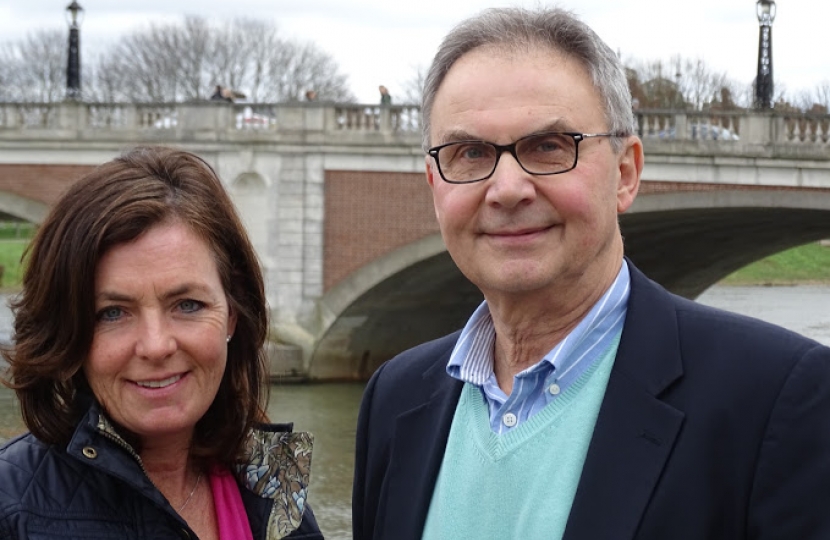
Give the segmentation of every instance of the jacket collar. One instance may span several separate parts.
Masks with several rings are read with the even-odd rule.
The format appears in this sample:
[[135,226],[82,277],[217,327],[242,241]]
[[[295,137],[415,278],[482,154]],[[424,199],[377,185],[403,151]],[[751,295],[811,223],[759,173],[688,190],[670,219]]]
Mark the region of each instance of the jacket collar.
[[[273,503],[268,521],[269,538],[283,538],[300,526],[307,501],[313,441],[313,434],[302,432],[293,433],[291,424],[260,424],[248,435],[245,458],[233,468],[239,484],[254,494]],[[139,455],[129,443],[123,438],[97,402],[93,400],[86,414],[76,429],[67,448],[68,455],[125,482],[156,505],[181,520],[169,503],[153,484],[149,478]]]

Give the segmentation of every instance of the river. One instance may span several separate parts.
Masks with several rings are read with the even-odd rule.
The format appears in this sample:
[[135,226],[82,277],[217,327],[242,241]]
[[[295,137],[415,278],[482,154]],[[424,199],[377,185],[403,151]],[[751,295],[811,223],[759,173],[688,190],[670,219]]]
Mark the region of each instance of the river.
[[[295,429],[310,431],[316,435],[312,466],[312,483],[309,500],[328,539],[335,540],[350,540],[350,508],[355,426],[358,407],[364,384],[272,385],[268,412],[274,421],[294,421]],[[830,346],[830,285],[801,285],[788,287],[736,287],[716,286],[708,290],[697,300],[701,303],[757,317],[791,329]],[[22,429],[12,392],[0,387],[0,438]],[[7,337],[11,323],[11,314],[0,310],[0,339]]]

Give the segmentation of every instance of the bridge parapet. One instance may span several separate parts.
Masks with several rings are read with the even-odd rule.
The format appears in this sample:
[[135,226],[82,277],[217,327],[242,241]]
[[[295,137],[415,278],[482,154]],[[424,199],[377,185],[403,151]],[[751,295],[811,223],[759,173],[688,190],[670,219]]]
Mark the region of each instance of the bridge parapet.
[[638,135],[645,140],[659,140],[740,141],[746,144],[777,144],[801,146],[815,146],[827,148],[830,144],[830,115],[809,113],[756,113],[741,111],[717,112],[703,111],[644,110],[636,112]]
[[295,103],[261,104],[203,102],[183,103],[0,103],[0,133],[4,138],[19,136],[22,132],[46,134],[51,131],[54,137],[66,137],[72,134],[94,132],[103,137],[116,133],[153,133],[166,139],[192,139],[194,132],[213,133],[216,140],[231,140],[244,133],[262,139],[299,133],[321,133],[335,136],[350,132],[358,135],[371,133],[394,134],[410,138],[415,141],[420,137],[421,121],[420,108],[415,105],[374,106],[370,105],[334,103]]
[[[196,132],[202,140],[290,139],[292,135],[320,134],[322,143],[328,136],[341,141],[344,135],[354,143],[366,143],[360,137],[383,135],[400,138],[414,145],[418,144],[422,125],[420,109],[417,105],[399,105],[385,106],[339,103],[298,103],[253,104],[204,101],[188,103],[0,103],[0,138],[16,137],[23,131],[62,138],[84,133],[90,138],[139,133],[167,140],[191,140]],[[712,112],[665,110],[637,110],[636,115],[638,134],[651,143],[659,141],[714,141],[747,145],[766,145],[829,148],[830,144],[830,115],[806,113],[758,113],[751,111]]]

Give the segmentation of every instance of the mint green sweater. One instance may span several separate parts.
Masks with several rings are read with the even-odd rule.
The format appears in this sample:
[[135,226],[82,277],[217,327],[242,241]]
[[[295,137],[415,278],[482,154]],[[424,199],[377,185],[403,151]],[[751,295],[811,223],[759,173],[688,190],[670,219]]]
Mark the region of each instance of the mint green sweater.
[[618,336],[603,356],[563,393],[524,423],[499,436],[490,429],[487,406],[479,388],[468,383],[464,385],[452,424],[445,454],[433,494],[422,538],[427,540],[492,539],[559,539],[563,535],[619,342]]

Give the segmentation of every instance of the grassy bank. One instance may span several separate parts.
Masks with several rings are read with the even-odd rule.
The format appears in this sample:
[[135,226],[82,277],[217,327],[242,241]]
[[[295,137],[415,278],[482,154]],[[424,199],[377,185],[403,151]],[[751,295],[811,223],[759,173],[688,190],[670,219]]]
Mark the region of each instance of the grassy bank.
[[20,260],[23,253],[28,244],[28,240],[0,240],[0,264],[4,269],[0,288],[7,290],[19,288],[22,276],[22,268],[20,264]]
[[725,278],[721,283],[727,285],[790,285],[800,283],[830,283],[830,246],[815,243],[811,243],[781,252],[747,266]]
[[5,289],[14,289],[19,287],[21,279],[21,267],[20,262],[22,254],[35,232],[35,224],[24,222],[0,222],[0,265],[4,268],[0,288]]

